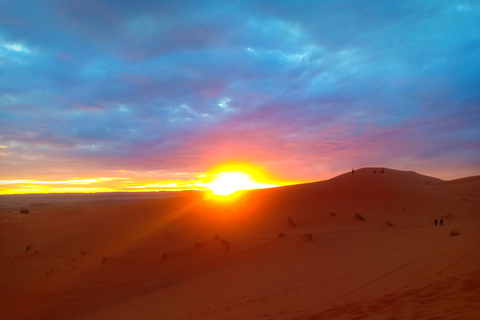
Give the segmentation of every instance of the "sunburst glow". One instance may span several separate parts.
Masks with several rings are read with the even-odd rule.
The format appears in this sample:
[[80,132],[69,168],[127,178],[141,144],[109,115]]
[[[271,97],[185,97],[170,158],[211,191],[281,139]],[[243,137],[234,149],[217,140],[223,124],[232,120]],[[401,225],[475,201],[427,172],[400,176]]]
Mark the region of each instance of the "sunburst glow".
[[249,175],[241,172],[224,172],[219,175],[218,178],[213,181],[210,187],[214,195],[219,195],[226,196],[241,190],[254,189],[256,184]]

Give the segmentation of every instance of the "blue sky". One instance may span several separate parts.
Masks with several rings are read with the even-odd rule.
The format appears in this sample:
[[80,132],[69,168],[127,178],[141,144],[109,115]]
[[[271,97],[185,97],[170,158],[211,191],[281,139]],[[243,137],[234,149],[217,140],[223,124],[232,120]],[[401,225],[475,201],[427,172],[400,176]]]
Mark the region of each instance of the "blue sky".
[[194,179],[222,163],[243,162],[257,166],[284,181],[308,181],[325,179],[350,170],[366,166],[382,166],[415,171],[448,179],[480,174],[480,3],[476,1],[369,1],[0,1],[0,176],[0,180],[35,179],[51,181],[79,177],[121,177],[133,180],[149,177],[162,181],[172,179]]

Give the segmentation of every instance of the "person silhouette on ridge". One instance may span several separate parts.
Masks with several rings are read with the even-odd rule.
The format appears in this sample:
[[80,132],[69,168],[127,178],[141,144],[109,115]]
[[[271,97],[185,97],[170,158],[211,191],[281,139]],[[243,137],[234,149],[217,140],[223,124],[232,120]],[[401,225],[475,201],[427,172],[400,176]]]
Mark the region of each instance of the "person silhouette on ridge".
[[444,223],[443,219],[440,219],[440,226],[443,226],[444,224]]
[[438,220],[436,218],[434,221],[434,225],[437,226]]

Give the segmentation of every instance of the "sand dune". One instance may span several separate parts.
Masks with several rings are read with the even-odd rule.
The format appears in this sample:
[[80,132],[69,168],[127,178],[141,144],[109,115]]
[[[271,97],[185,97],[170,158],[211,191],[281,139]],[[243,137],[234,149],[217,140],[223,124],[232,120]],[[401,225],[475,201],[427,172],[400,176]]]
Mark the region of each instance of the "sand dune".
[[[3,319],[339,319],[478,319],[480,315],[480,176],[448,181],[415,173],[386,168],[384,174],[377,168],[365,168],[321,182],[246,192],[234,202],[220,202],[206,199],[203,194],[189,193],[179,197],[127,203],[100,202],[37,206],[27,215],[0,210],[0,308]],[[434,227],[433,220],[442,218],[446,225]]]

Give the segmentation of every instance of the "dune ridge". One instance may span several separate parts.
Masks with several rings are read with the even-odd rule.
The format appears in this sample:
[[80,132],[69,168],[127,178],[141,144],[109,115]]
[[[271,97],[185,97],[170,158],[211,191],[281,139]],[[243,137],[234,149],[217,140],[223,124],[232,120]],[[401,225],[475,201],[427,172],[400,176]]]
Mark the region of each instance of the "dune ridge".
[[[0,217],[0,308],[5,319],[194,319],[476,319],[480,314],[480,176],[447,181],[408,171],[371,167],[345,173],[326,181],[245,192],[234,202],[215,202],[198,193],[188,193],[183,196],[126,203],[80,203],[70,206],[38,206],[27,216],[16,212],[2,212]],[[433,226],[434,219],[446,221],[444,226]],[[453,230],[458,230],[459,235],[451,235]]]

